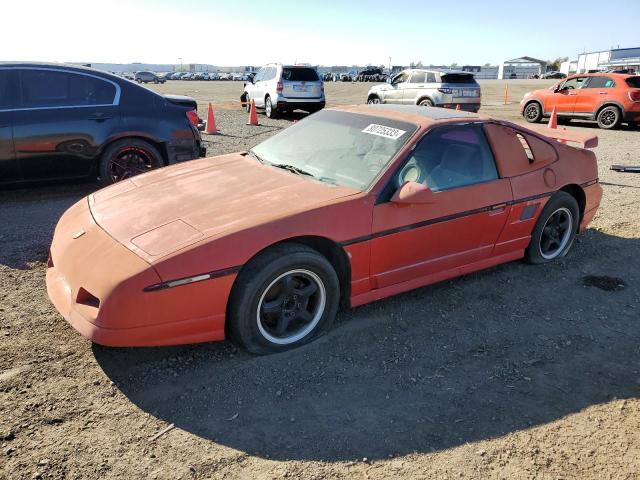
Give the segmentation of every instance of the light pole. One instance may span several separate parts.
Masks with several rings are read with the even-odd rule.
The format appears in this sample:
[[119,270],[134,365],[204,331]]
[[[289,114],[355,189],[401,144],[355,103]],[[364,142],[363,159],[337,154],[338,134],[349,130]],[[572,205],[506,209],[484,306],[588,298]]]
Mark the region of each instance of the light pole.
[[178,59],[180,62],[180,72],[184,71],[183,70],[182,57],[179,57]]

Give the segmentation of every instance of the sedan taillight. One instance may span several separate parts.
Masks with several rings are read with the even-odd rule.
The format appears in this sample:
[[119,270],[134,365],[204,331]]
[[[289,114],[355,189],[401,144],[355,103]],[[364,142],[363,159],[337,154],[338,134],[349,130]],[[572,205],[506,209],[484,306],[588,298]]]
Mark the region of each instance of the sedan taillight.
[[197,127],[199,123],[199,118],[196,109],[185,112],[188,119],[191,124]]
[[633,90],[628,92],[629,97],[631,101],[636,102],[640,102],[640,90]]

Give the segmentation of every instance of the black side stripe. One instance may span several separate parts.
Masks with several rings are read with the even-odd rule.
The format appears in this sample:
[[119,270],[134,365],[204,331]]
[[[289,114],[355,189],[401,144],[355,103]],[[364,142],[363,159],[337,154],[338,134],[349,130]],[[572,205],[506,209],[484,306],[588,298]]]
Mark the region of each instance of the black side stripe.
[[524,203],[538,199],[549,197],[555,192],[544,193],[509,201],[480,208],[470,210],[428,220],[377,232],[371,234],[340,242],[343,247],[371,240],[382,237],[415,229],[431,225],[481,213],[493,210],[502,206],[509,206],[521,203]]

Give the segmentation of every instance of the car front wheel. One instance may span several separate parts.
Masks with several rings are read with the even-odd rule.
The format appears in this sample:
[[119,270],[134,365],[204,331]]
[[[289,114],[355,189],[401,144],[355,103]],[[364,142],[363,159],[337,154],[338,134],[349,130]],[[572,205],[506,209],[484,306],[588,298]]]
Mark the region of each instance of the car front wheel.
[[566,255],[573,244],[579,226],[580,212],[578,205],[574,197],[566,192],[561,191],[555,193],[549,200],[542,211],[534,229],[525,256],[526,260],[532,264],[540,264],[550,262]]
[[539,103],[535,102],[532,102],[526,105],[523,113],[525,118],[527,122],[531,123],[535,123],[539,122],[542,118],[543,114],[542,109]]
[[380,98],[376,96],[372,96],[374,97],[370,97],[367,102],[369,104],[380,104],[381,102]]
[[300,244],[290,243],[276,246],[260,254],[245,267],[238,277],[231,296],[228,313],[228,332],[233,340],[239,343],[252,353],[265,354],[287,350],[307,343],[327,330],[332,324],[338,308],[340,293],[339,282],[335,271],[327,259],[315,250]]
[[123,139],[112,144],[106,148],[100,160],[99,169],[100,180],[103,185],[108,185],[152,170],[161,167],[164,163],[161,155],[158,149],[149,143],[138,139]]

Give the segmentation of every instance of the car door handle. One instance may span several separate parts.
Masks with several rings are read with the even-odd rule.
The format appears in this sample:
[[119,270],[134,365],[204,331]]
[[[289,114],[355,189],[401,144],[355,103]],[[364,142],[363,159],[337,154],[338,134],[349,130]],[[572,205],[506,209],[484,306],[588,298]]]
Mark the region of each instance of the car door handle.
[[500,204],[492,205],[490,208],[490,215],[494,215],[502,213],[506,209],[507,205],[507,203],[502,203]]
[[599,92],[600,95],[606,95],[609,93],[607,92]]
[[111,116],[103,113],[94,113],[88,117],[90,120],[101,121],[113,118]]
[[568,93],[569,96],[575,96],[578,94],[576,93]]

